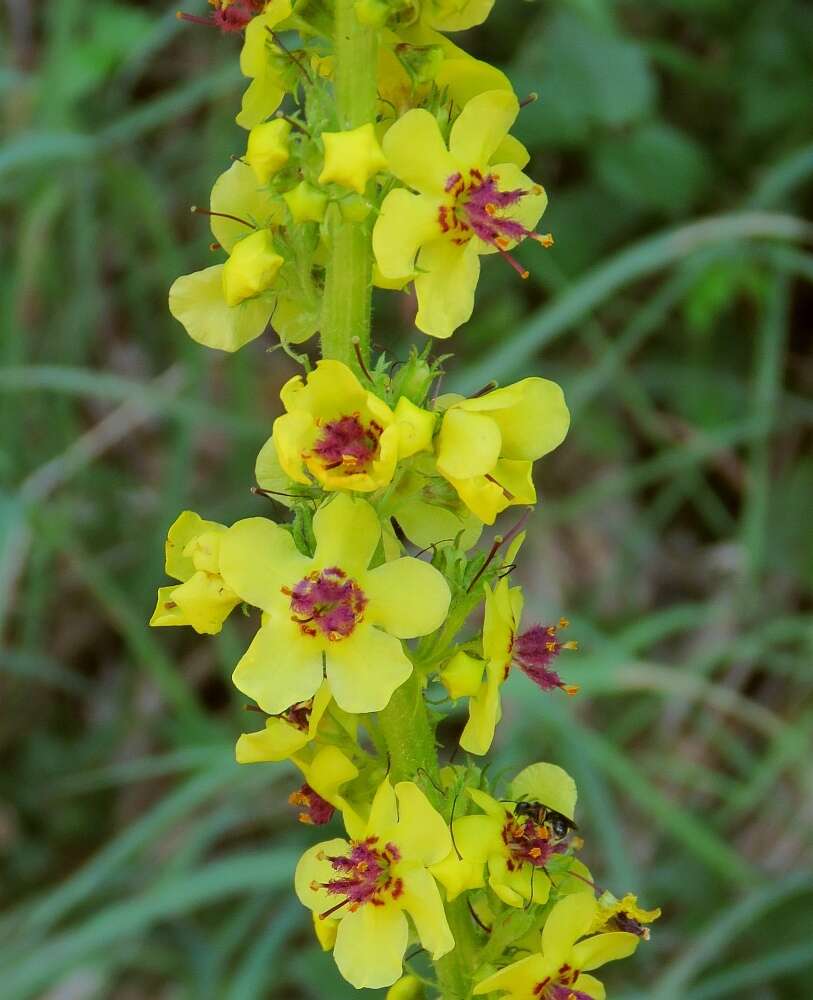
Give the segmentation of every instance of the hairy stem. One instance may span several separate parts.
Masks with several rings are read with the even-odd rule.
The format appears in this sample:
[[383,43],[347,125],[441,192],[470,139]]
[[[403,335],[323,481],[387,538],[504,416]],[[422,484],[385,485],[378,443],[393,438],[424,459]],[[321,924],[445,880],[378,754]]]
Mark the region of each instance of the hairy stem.
[[[329,225],[329,253],[322,315],[321,346],[323,357],[340,360],[358,372],[359,368],[351,338],[358,337],[361,356],[367,364],[370,348],[371,281],[372,262],[371,245],[372,214],[363,220],[345,218],[337,204],[330,208]],[[349,130],[375,120],[377,92],[376,74],[378,37],[376,29],[360,24],[355,15],[354,0],[336,0],[334,40],[336,109],[339,130]]]

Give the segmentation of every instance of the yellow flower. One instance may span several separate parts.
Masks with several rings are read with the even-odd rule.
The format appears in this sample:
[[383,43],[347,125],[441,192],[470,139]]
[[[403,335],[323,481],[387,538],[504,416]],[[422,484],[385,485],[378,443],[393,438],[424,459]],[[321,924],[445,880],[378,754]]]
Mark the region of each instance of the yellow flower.
[[262,122],[276,111],[286,92],[284,81],[269,58],[269,32],[277,27],[292,14],[291,0],[271,0],[265,7],[263,13],[255,17],[247,24],[240,59],[240,71],[252,81],[242,97],[242,108],[236,119],[237,124],[246,129],[250,129]]
[[554,764],[539,763],[524,769],[511,784],[512,803],[503,804],[479,789],[469,789],[470,796],[484,813],[464,816],[453,823],[454,844],[457,848],[432,870],[452,899],[463,890],[482,887],[484,865],[488,872],[488,884],[501,901],[512,907],[543,903],[548,899],[551,883],[544,869],[553,856],[563,853],[568,829],[552,828],[537,816],[524,814],[518,805],[522,801],[539,804],[557,813],[572,825],[576,799],[575,784],[568,774]]
[[532,232],[547,203],[546,193],[512,162],[493,161],[520,109],[516,97],[505,89],[484,92],[468,102],[452,127],[448,150],[436,120],[426,109],[413,109],[404,115],[388,130],[382,143],[391,172],[417,194],[400,187],[386,195],[373,231],[373,249],[382,274],[390,279],[415,275],[414,281],[418,302],[416,325],[425,333],[444,339],[471,316],[482,254],[501,253],[524,276],[528,276],[507,252],[527,236],[545,243],[548,239]]
[[265,185],[288,161],[290,156],[289,147],[290,123],[284,119],[277,119],[259,124],[250,130],[248,138],[245,159],[252,169],[259,183]]
[[563,441],[569,426],[569,414],[562,391],[556,383],[536,376],[473,398],[455,400],[444,413],[437,444],[437,469],[454,487],[465,505],[485,523],[492,524],[498,514],[509,506],[535,503],[536,494],[532,478],[533,462],[556,448]]
[[184,511],[169,529],[166,544],[166,573],[182,583],[159,588],[156,607],[149,624],[153,626],[190,625],[200,634],[215,634],[221,631],[223,623],[240,599],[224,582],[219,569],[220,544],[227,529],[224,525],[203,519],[193,511]]
[[435,961],[451,950],[455,942],[448,925],[438,888],[428,868],[451,850],[450,834],[444,821],[413,782],[399,782],[394,789],[386,778],[376,793],[367,823],[362,827],[353,822],[347,826],[351,840],[336,839],[314,846],[301,857],[295,876],[296,891],[303,904],[326,919],[334,917],[340,920],[333,953],[341,975],[357,988],[389,988],[401,975],[409,934],[408,913],[421,944]]
[[610,891],[604,891],[597,901],[598,905],[595,917],[590,929],[590,933],[612,930],[621,930],[630,932],[645,940],[649,940],[650,932],[646,925],[655,921],[661,916],[661,909],[646,910],[639,906],[637,898],[634,894],[628,893],[619,900]]
[[296,375],[285,384],[280,395],[287,412],[274,422],[271,441],[282,470],[296,483],[311,485],[312,477],[326,490],[349,489],[360,492],[371,492],[386,485],[391,481],[397,462],[431,446],[435,415],[414,405],[405,397],[401,397],[393,411],[373,393],[364,389],[350,369],[339,361],[322,360],[306,379]]
[[387,166],[387,162],[376,137],[373,123],[367,123],[352,130],[322,133],[325,152],[323,169],[318,179],[320,184],[334,182],[344,187],[354,190],[359,194],[363,194],[370,179]]
[[571,997],[604,1000],[605,990],[600,981],[586,973],[611,961],[627,957],[635,951],[639,939],[633,934],[619,932],[597,935],[580,940],[590,929],[597,907],[592,893],[583,892],[565,896],[552,909],[541,932],[541,952],[520,960],[489,976],[475,986],[474,995],[496,992],[500,998],[515,1000],[567,1000]]
[[227,261],[175,279],[169,293],[169,311],[185,328],[190,337],[205,346],[232,352],[261,335],[272,318],[277,332],[282,339],[295,344],[306,339],[316,331],[316,322],[306,322],[302,307],[281,288],[276,287],[282,260],[273,250],[269,233],[282,220],[283,206],[267,190],[259,188],[252,169],[237,160],[216,182],[211,193],[211,229],[221,248],[231,255]]
[[331,694],[341,708],[354,714],[384,709],[393,691],[409,677],[413,666],[403,649],[401,640],[431,633],[444,621],[451,595],[444,577],[428,563],[408,556],[367,569],[382,535],[378,516],[370,504],[342,493],[316,511],[313,522],[317,550],[311,559],[297,551],[290,533],[265,518],[248,518],[232,526],[221,540],[220,567],[226,582],[240,598],[264,611],[262,625],[233,674],[234,685],[272,716],[313,697],[326,677]]
[[266,291],[271,287],[284,260],[274,249],[273,237],[270,230],[263,229],[255,232],[239,241],[234,247],[222,270],[223,294],[228,307],[234,307],[248,299],[252,299]]

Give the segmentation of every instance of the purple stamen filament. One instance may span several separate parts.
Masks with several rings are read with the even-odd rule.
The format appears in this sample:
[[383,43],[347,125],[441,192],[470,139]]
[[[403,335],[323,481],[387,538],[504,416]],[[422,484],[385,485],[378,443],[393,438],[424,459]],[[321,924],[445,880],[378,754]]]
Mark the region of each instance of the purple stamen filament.
[[501,191],[498,186],[499,177],[491,173],[484,176],[477,168],[468,171],[468,182],[459,171],[446,180],[445,189],[452,201],[439,207],[438,222],[443,233],[448,234],[457,245],[464,245],[474,236],[496,249],[524,279],[530,275],[507,251],[511,244],[530,238],[546,246],[551,242],[549,236],[542,236],[528,229],[520,222],[505,213],[527,196],[540,194],[542,189],[536,186],[530,190],[520,189]]
[[321,424],[321,433],[312,449],[313,454],[319,458],[325,470],[341,469],[346,474],[356,474],[365,472],[378,455],[379,441],[383,428],[373,420],[366,426],[361,422],[358,412]]
[[403,881],[392,873],[392,865],[402,857],[395,843],[388,842],[381,848],[377,847],[378,837],[372,836],[360,841],[351,841],[349,854],[339,856],[326,856],[338,876],[323,883],[312,883],[312,889],[323,888],[330,894],[344,897],[337,904],[321,914],[321,918],[325,918],[347,904],[352,912],[365,904],[385,906],[386,896],[396,900],[403,892]]

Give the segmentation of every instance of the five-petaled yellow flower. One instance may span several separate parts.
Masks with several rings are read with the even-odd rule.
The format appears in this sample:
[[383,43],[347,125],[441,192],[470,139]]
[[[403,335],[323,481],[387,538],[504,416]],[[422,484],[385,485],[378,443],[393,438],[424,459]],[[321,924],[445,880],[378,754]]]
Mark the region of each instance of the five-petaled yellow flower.
[[541,933],[541,952],[522,959],[489,976],[476,985],[472,993],[477,996],[494,992],[504,1000],[604,1000],[605,992],[602,982],[587,973],[609,962],[626,957],[635,952],[639,939],[635,934],[623,932],[600,934],[585,938],[593,921],[598,906],[591,892],[579,892],[565,897],[551,909]]
[[360,492],[371,492],[391,482],[397,462],[431,446],[435,415],[414,405],[405,397],[401,397],[393,410],[373,393],[364,389],[350,369],[339,361],[322,360],[306,379],[296,375],[283,386],[280,395],[287,412],[275,420],[271,441],[282,469],[294,482],[309,486],[315,479],[324,490],[348,489]]
[[[546,864],[553,857],[565,852],[567,832],[573,824],[576,799],[576,788],[572,778],[562,769],[553,764],[537,763],[524,768],[511,783],[511,802],[500,802],[481,790],[470,788],[468,794],[484,813],[463,816],[453,823],[455,849],[433,871],[452,897],[465,890],[481,887],[484,883],[484,866],[488,873],[488,885],[503,903],[515,907],[546,903],[552,885],[545,871]],[[523,800],[541,805],[556,812],[569,824],[564,831],[552,829],[533,814],[525,814],[516,807]]]
[[345,815],[345,823],[350,840],[336,839],[314,846],[300,859],[295,878],[296,891],[302,903],[324,919],[339,918],[333,956],[342,975],[357,988],[386,988],[400,978],[409,935],[408,913],[420,942],[435,961],[455,947],[436,882],[427,869],[451,850],[451,837],[444,821],[413,782],[399,782],[394,789],[386,778],[376,793],[366,825]]
[[224,582],[219,567],[220,544],[228,528],[224,525],[203,519],[193,511],[183,511],[169,529],[165,547],[166,573],[182,583],[159,588],[156,607],[149,624],[153,626],[190,625],[200,634],[215,634],[221,631],[223,623],[240,599]]
[[454,487],[465,504],[485,523],[492,524],[498,514],[509,506],[536,503],[536,493],[532,477],[533,462],[552,451],[563,441],[568,429],[570,417],[561,388],[555,382],[537,377],[531,377],[473,398],[455,397],[444,413],[437,444],[437,469]]
[[382,535],[377,513],[367,502],[341,493],[318,510],[312,522],[317,545],[313,559],[300,554],[287,530],[264,518],[248,518],[233,525],[221,540],[220,567],[224,580],[241,599],[265,611],[261,627],[233,673],[234,685],[272,716],[313,697],[326,677],[331,694],[341,709],[356,713],[383,710],[395,689],[407,679],[413,668],[400,640],[430,634],[444,621],[450,600],[449,584],[434,567],[416,558],[405,557],[368,568]]
[[418,300],[417,327],[431,336],[446,338],[471,317],[482,254],[500,253],[524,276],[528,275],[507,251],[528,236],[546,244],[549,240],[533,231],[547,204],[546,192],[509,160],[516,152],[512,143],[507,163],[501,156],[508,132],[520,109],[516,96],[508,90],[485,91],[468,102],[453,125],[447,150],[435,117],[426,109],[413,109],[404,114],[386,133],[382,147],[392,173],[417,194],[401,188],[388,193],[373,231],[373,247],[381,274],[387,279],[413,279]]

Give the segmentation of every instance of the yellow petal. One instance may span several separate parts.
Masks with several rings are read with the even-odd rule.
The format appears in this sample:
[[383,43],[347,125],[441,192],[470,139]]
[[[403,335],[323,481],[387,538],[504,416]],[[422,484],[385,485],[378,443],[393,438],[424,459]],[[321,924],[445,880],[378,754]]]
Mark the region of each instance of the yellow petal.
[[251,129],[269,118],[279,107],[285,95],[285,90],[276,75],[269,69],[251,81],[243,95],[241,105],[241,110],[235,118],[236,124],[245,129]]
[[594,977],[586,974],[580,974],[574,985],[574,987],[594,1000],[605,1000],[606,992],[602,983]]
[[554,449],[563,441],[569,426],[569,412],[560,386],[547,379],[532,377],[524,380],[509,388],[517,392],[516,401],[509,407],[490,410],[489,415],[499,426],[503,440],[502,454],[505,458],[513,460],[536,460]]
[[314,420],[310,413],[297,411],[277,416],[272,429],[272,441],[280,467],[294,482],[310,486],[311,481],[306,473],[303,456],[312,446],[318,435],[318,431]]
[[426,635],[438,628],[445,619],[451,597],[449,587],[443,575],[428,563],[412,557],[403,557],[393,561],[385,563],[370,571],[366,578],[364,590],[369,600],[366,616],[371,623],[378,625],[391,634],[403,639]]
[[387,132],[383,141],[383,149],[391,172],[405,184],[422,194],[433,195],[443,195],[447,180],[458,170],[455,161],[449,153],[442,138],[436,119],[425,109],[411,109],[398,119]]
[[344,807],[344,799],[338,794],[341,787],[358,776],[358,770],[346,755],[335,746],[326,746],[318,749],[311,760],[305,763],[295,757],[294,762],[302,769],[308,784],[320,796],[335,807],[340,808]]
[[473,514],[486,524],[493,524],[498,514],[510,506],[511,502],[500,485],[482,476],[465,479],[450,479],[460,498]]
[[439,31],[461,31],[483,23],[487,18],[493,8],[495,0],[438,0],[431,0],[425,6],[422,17],[427,23]]
[[388,991],[384,1000],[423,1000],[425,994],[421,980],[411,975],[407,975],[398,980]]
[[528,766],[518,773],[509,786],[512,799],[538,801],[574,821],[577,796],[576,783],[568,773],[556,765],[544,762],[540,762]]
[[414,782],[398,782],[395,788],[399,809],[398,829],[396,834],[398,846],[405,860],[410,862],[414,861],[426,866],[440,862],[453,847],[448,827],[442,816],[433,808],[425,795]]
[[550,973],[550,965],[539,955],[531,955],[502,969],[496,973],[485,978],[474,987],[473,994],[478,996],[495,991],[505,991],[513,996],[525,998],[533,996],[534,987]]
[[493,159],[497,164],[505,164],[509,163],[521,170],[526,166],[530,159],[530,155],[526,147],[517,139],[508,133],[502,140],[494,152]]
[[218,177],[211,191],[210,202],[210,211],[234,216],[244,222],[216,215],[210,217],[211,230],[215,238],[225,251],[230,252],[236,243],[251,232],[251,227],[261,229],[282,221],[282,208],[271,192],[259,186],[253,171],[247,164],[236,159],[228,169]]
[[484,864],[491,854],[501,849],[501,834],[505,812],[501,808],[499,817],[494,815],[475,814],[462,817],[454,822],[454,842],[466,862]]
[[481,685],[476,695],[469,700],[469,717],[460,738],[460,746],[468,752],[479,755],[486,754],[492,744],[496,727],[501,717],[500,688],[503,676],[501,668],[495,666],[493,661],[487,665],[486,679]]
[[443,861],[431,866],[430,872],[444,887],[448,901],[452,901],[464,891],[483,887],[485,883],[483,878],[484,866],[483,862],[473,861],[459,858],[453,849]]
[[438,220],[438,205],[436,201],[419,194],[413,194],[403,188],[398,188],[386,194],[373,230],[373,248],[378,266],[383,276],[390,279],[405,280],[413,275],[415,268],[415,259],[420,247],[439,236],[441,231]]
[[281,718],[268,718],[264,730],[240,735],[236,745],[236,759],[238,763],[249,763],[286,760],[305,746],[309,741],[309,735]]
[[408,941],[408,927],[406,917],[400,909],[393,905],[376,906],[364,905],[355,911],[347,913],[340,923],[333,954],[340,974],[357,989],[368,988],[373,989],[391,986],[401,976],[403,959]]
[[302,904],[317,914],[324,912],[341,899],[335,895],[318,886],[336,877],[336,873],[328,858],[346,855],[350,849],[350,845],[345,839],[335,838],[334,839],[316,844],[307,850],[300,859],[295,870],[294,887],[297,895]]
[[486,91],[498,89],[512,90],[510,82],[504,73],[484,61],[467,56],[463,57],[448,56],[441,65],[435,79],[436,87],[448,93],[454,105],[461,109],[475,97]]
[[271,178],[284,167],[290,157],[289,140],[291,125],[287,120],[279,118],[272,121],[266,122],[252,128],[248,136],[245,160],[252,169],[259,184],[267,185]]
[[325,422],[362,409],[367,401],[367,393],[351,370],[341,362],[333,360],[321,360],[314,371],[310,372],[304,380],[302,376],[296,376],[287,381],[280,392],[280,397],[287,411],[304,411],[318,417]]
[[516,907],[523,906],[531,899],[533,905],[541,905],[546,902],[550,893],[551,883],[542,869],[526,864],[517,867],[512,863],[509,869],[506,854],[494,854],[488,859],[489,875],[489,885],[502,901],[508,905]]
[[453,407],[444,414],[437,445],[437,468],[444,476],[454,479],[463,479],[490,473],[494,468],[500,455],[502,443],[500,430],[495,420],[489,415],[468,412],[458,407]]
[[416,326],[425,333],[441,339],[448,338],[457,328],[471,317],[474,304],[474,295],[480,271],[479,259],[471,241],[466,247],[460,247],[444,238],[423,246],[418,257],[417,267],[419,272],[414,281],[418,304],[418,310],[415,321]]
[[233,352],[262,334],[267,326],[274,303],[264,298],[249,299],[234,307],[227,305],[223,289],[223,276],[224,264],[212,266],[201,271],[178,277],[169,290],[169,311],[184,327],[191,338],[205,346],[229,352]]
[[492,155],[509,131],[519,112],[519,105],[516,97],[512,92],[504,90],[493,90],[479,95],[468,102],[452,127],[449,144],[451,153],[463,171],[473,167],[483,167],[490,162]]
[[312,918],[314,933],[323,951],[330,951],[334,947],[338,928],[340,920],[328,918],[323,919],[316,913],[312,913]]
[[223,267],[222,277],[224,295],[227,305],[234,307],[245,301],[261,294],[272,287],[284,260],[275,250],[272,233],[267,228],[255,232],[239,241],[234,247],[231,254]]
[[393,693],[410,675],[413,668],[398,639],[363,622],[348,638],[332,643],[326,651],[327,676],[333,696],[339,706],[347,712],[356,713],[379,711],[386,707]]
[[172,598],[187,622],[200,634],[216,634],[221,631],[223,623],[233,609],[241,601],[235,592],[226,585],[220,576],[198,571],[188,580],[173,589]]
[[353,190],[360,194],[364,194],[368,181],[387,166],[387,160],[378,143],[373,124],[369,122],[354,129],[335,133],[323,132],[322,137],[325,150],[324,165],[318,179],[320,184],[333,182]]
[[203,519],[195,512],[188,510],[182,512],[169,528],[165,548],[165,568],[167,575],[183,582],[194,574],[196,568],[190,556],[183,554],[190,541],[207,531],[225,530],[225,526]]
[[306,701],[313,696],[321,684],[323,673],[321,649],[315,642],[302,635],[297,627],[289,621],[272,619],[260,628],[246,652],[238,663],[232,676],[233,682],[238,689],[256,702],[267,713],[273,715],[279,714],[298,702]]
[[437,414],[416,405],[405,396],[400,396],[393,412],[398,432],[398,458],[403,459],[425,450],[431,450],[433,433]]
[[455,947],[455,939],[449,927],[441,897],[434,879],[424,868],[416,868],[403,873],[403,896],[398,900],[411,918],[415,926],[419,940],[434,962]]
[[314,562],[318,568],[337,566],[354,577],[364,574],[371,560],[380,539],[381,531],[379,519],[373,507],[365,501],[346,494],[340,494],[320,507],[313,518],[313,528],[316,539]]
[[366,834],[380,836],[394,829],[398,822],[398,803],[394,787],[386,776],[376,790],[370,810],[369,818],[366,828]]
[[635,951],[641,939],[635,934],[623,932],[612,932],[593,936],[576,944],[573,950],[574,961],[579,969],[587,971],[600,967],[610,961],[618,960],[629,956]]
[[573,944],[586,933],[591,924],[597,908],[596,902],[592,892],[580,892],[566,896],[553,907],[542,930],[542,952],[552,962],[568,961]]
[[290,599],[282,593],[282,587],[292,587],[307,574],[311,567],[311,561],[297,551],[291,534],[267,518],[254,517],[236,522],[222,537],[220,559],[221,573],[228,586],[246,602],[262,609],[287,611]]
[[181,609],[173,599],[173,595],[177,585],[173,585],[159,588],[155,608],[149,622],[151,627],[172,626],[185,626],[190,624]]

